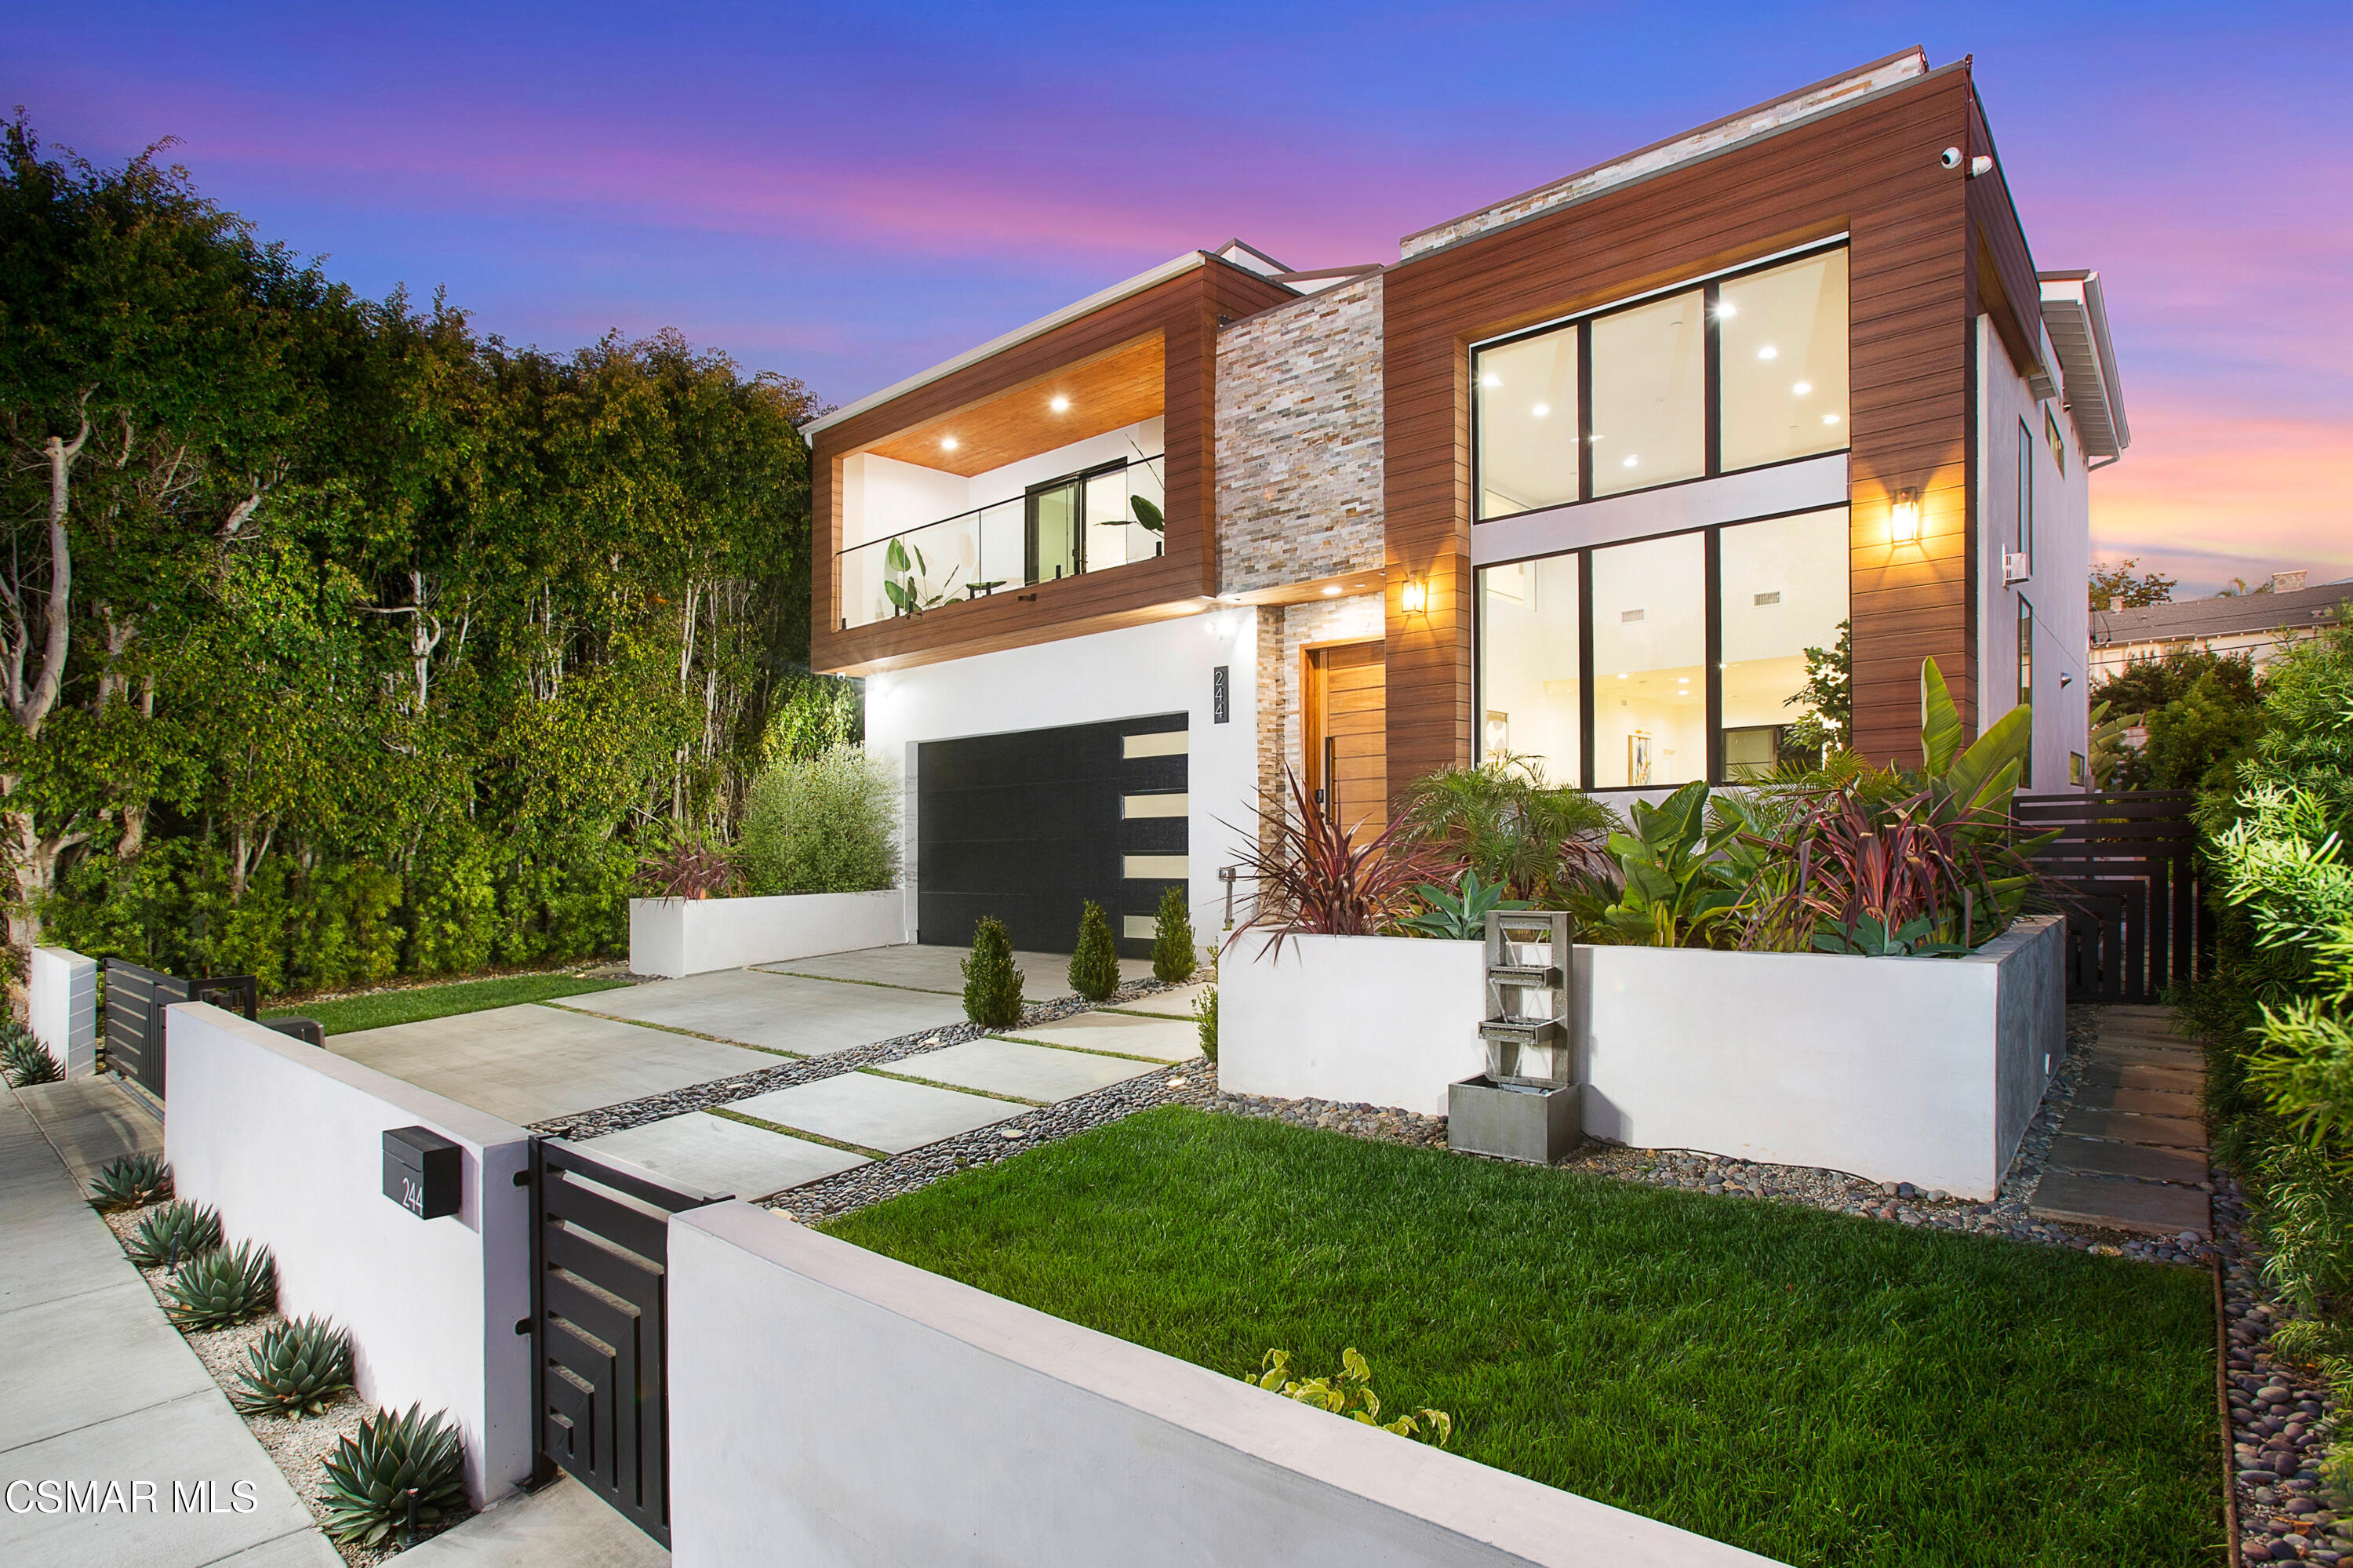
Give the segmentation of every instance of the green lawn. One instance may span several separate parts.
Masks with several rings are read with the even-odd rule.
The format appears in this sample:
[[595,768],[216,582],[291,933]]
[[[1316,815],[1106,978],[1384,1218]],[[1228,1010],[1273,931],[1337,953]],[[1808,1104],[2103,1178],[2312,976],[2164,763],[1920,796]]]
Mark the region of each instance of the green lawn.
[[518,1004],[541,1001],[614,989],[628,982],[584,979],[557,973],[508,977],[402,989],[339,1000],[268,1010],[265,1016],[304,1016],[318,1020],[326,1033],[332,1035]]
[[1243,1372],[1276,1345],[1320,1374],[1352,1343],[1368,1357],[1384,1404],[1450,1410],[1467,1457],[1801,1565],[2214,1564],[2222,1562],[2211,1280],[2205,1274],[1450,1155],[1170,1107],[982,1168],[827,1224],[832,1234],[1225,1373]]

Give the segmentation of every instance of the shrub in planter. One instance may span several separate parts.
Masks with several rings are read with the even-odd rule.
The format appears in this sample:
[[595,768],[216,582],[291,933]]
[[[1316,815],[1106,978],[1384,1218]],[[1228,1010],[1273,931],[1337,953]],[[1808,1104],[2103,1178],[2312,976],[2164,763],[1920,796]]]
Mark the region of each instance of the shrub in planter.
[[10,1086],[18,1087],[58,1081],[63,1077],[62,1069],[46,1045],[25,1026],[12,1022],[0,1026],[0,1070],[5,1072]]
[[238,1372],[242,1388],[230,1397],[237,1411],[248,1415],[280,1415],[291,1420],[306,1414],[320,1414],[335,1398],[352,1387],[352,1351],[348,1334],[327,1320],[313,1317],[272,1326],[248,1352],[248,1365]]
[[1102,906],[1091,899],[1085,902],[1075,949],[1067,972],[1071,987],[1088,1001],[1101,1002],[1111,997],[1118,988],[1120,980],[1116,947]]
[[1311,800],[1297,774],[1285,770],[1291,800],[1280,812],[1261,808],[1262,832],[1242,856],[1241,869],[1257,885],[1254,913],[1228,940],[1228,947],[1248,929],[1271,930],[1276,950],[1293,935],[1382,935],[1416,907],[1416,885],[1450,873],[1442,853],[1427,845],[1416,847],[1402,819],[1377,835],[1351,835],[1335,825]]
[[1155,917],[1153,960],[1155,978],[1166,983],[1176,983],[1190,979],[1198,965],[1196,941],[1183,889],[1173,885],[1164,891]]
[[171,1170],[157,1154],[137,1154],[119,1157],[104,1165],[90,1188],[90,1202],[99,1209],[111,1212],[139,1207],[170,1198],[173,1191]]
[[1002,923],[986,916],[977,922],[971,953],[961,968],[965,980],[964,1005],[968,1021],[983,1028],[1008,1028],[1018,1023],[1023,1006],[1021,972],[1013,963],[1009,936]]
[[275,1304],[274,1261],[268,1248],[246,1242],[232,1249],[222,1245],[199,1255],[174,1272],[163,1287],[167,1314],[183,1331],[229,1327],[269,1311]]
[[892,768],[861,750],[842,747],[814,758],[781,759],[763,771],[750,791],[738,855],[752,894],[764,895],[878,891],[895,885],[899,871],[897,837],[900,786]]
[[343,1544],[372,1547],[386,1544],[410,1520],[409,1489],[416,1489],[415,1517],[419,1524],[433,1524],[464,1507],[462,1478],[463,1452],[459,1433],[442,1412],[427,1418],[418,1404],[402,1414],[382,1410],[363,1421],[354,1436],[339,1440],[335,1452],[321,1460],[329,1482],[320,1499],[325,1506],[327,1533]]
[[214,1210],[180,1201],[155,1210],[142,1217],[123,1246],[133,1262],[142,1267],[169,1267],[218,1247],[223,1240],[219,1218]]
[[1199,1040],[1205,1058],[1214,1066],[1218,1059],[1218,991],[1213,984],[1197,999],[1193,1009]]
[[636,878],[638,886],[652,896],[697,900],[729,894],[741,879],[734,859],[726,851],[709,844],[701,835],[672,826],[666,839],[640,861]]
[[1528,900],[1504,898],[1508,888],[1502,884],[1482,883],[1476,869],[1466,869],[1457,889],[1423,883],[1415,890],[1429,908],[1400,922],[1404,928],[1424,936],[1455,940],[1481,940],[1484,938],[1487,915],[1492,912],[1523,910],[1532,907]]

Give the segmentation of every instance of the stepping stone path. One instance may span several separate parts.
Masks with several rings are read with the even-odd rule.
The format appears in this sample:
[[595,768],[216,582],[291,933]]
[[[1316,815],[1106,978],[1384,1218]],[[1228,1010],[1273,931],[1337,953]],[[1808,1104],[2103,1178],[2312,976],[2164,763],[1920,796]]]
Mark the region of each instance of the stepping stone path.
[[2203,1056],[2194,1044],[2169,1032],[2170,1010],[2159,1007],[2111,1006],[2102,1009],[2100,1038],[2087,1052],[2081,1085],[2054,1140],[2030,1209],[2038,1218],[2206,1242],[2211,1235],[2210,1171],[2201,1102],[2204,1084]]

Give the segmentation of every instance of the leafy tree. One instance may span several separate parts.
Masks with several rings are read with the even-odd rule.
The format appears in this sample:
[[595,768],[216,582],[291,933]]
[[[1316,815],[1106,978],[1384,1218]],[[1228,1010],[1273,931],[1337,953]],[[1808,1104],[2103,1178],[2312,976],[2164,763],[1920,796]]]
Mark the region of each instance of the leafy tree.
[[2121,715],[2137,715],[2147,736],[2142,746],[2123,750],[2116,778],[2120,787],[2147,789],[2227,788],[2230,768],[2252,747],[2261,728],[2258,711],[2262,683],[2246,655],[2219,654],[2201,650],[2177,648],[2156,659],[2136,660],[2100,682],[2089,694],[2090,703]]
[[1853,654],[1851,621],[1841,620],[1836,646],[1828,650],[1808,646],[1804,651],[1806,679],[1799,690],[1784,703],[1803,709],[1799,718],[1785,729],[1780,745],[1781,761],[1798,767],[1818,767],[1831,751],[1852,745],[1853,730],[1852,664]]
[[2134,569],[2140,565],[2138,558],[2127,557],[2112,566],[2095,562],[2089,577],[2089,609],[2095,612],[2140,608],[2171,601],[2179,580],[2152,571],[2136,576]]

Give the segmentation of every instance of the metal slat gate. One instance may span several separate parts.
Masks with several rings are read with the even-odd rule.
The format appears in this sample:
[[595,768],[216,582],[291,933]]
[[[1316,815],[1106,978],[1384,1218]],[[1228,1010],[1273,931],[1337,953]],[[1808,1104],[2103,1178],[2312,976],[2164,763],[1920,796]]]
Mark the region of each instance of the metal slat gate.
[[724,1200],[718,1196],[665,1184],[637,1170],[605,1162],[560,1139],[534,1139],[532,1143],[533,1393],[539,1457],[579,1480],[664,1547],[669,1545],[666,1299],[668,1217],[675,1213]]
[[2157,1001],[2167,985],[2193,979],[2212,934],[2197,878],[2197,830],[2189,814],[2196,800],[2195,792],[2125,790],[2018,799],[2013,809],[2022,832],[2058,836],[2033,856],[2035,863],[2057,886],[2069,927],[2069,1001],[2140,1003]]
[[252,1021],[258,1013],[259,982],[254,976],[216,976],[190,981],[118,959],[105,962],[105,1054],[108,1067],[131,1077],[159,1098],[165,1097],[165,1008],[194,999],[227,1008]]

